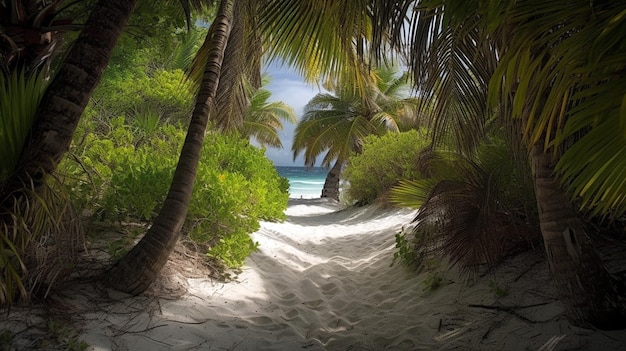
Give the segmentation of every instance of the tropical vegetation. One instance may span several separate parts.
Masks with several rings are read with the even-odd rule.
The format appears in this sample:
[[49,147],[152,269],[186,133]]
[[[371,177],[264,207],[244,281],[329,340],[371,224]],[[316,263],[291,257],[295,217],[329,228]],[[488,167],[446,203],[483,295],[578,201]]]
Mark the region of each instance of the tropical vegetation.
[[[532,223],[533,216],[514,205],[518,190],[508,192],[500,184],[514,181],[526,199],[526,178],[533,187],[539,227],[555,284],[572,324],[605,328],[624,328],[626,313],[623,282],[607,271],[595,249],[598,234],[612,235],[611,226],[623,231],[626,208],[623,122],[625,118],[626,3],[615,1],[509,1],[377,0],[339,1],[260,0],[250,1],[221,0],[213,8],[217,10],[190,74],[195,80],[194,101],[180,156],[160,211],[137,211],[154,222],[141,241],[109,269],[103,280],[112,287],[137,294],[145,290],[155,279],[180,237],[193,206],[192,200],[205,138],[214,138],[214,131],[241,130],[251,97],[246,85],[259,89],[261,58],[282,59],[311,81],[331,81],[333,93],[312,100],[294,141],[294,153],[304,152],[308,165],[325,152],[323,164],[330,168],[334,184],[350,154],[361,152],[363,137],[396,127],[393,113],[385,114],[384,88],[375,88],[381,81],[369,72],[394,56],[404,59],[416,94],[419,117],[427,119],[432,138],[431,152],[418,160],[438,164],[424,178],[402,183],[394,195],[399,203],[421,204],[417,217],[425,223],[414,234],[441,234],[440,225],[451,225],[456,238],[442,246],[455,262],[464,262],[457,253],[472,241],[484,242],[486,232],[501,232],[501,226]],[[78,215],[67,194],[59,190],[55,172],[75,137],[86,108],[108,65],[127,22],[153,24],[161,32],[163,23],[180,23],[192,13],[207,14],[200,1],[182,1],[182,10],[176,14],[168,1],[165,12],[146,17],[155,6],[132,0],[97,0],[81,3],[80,12],[60,1],[0,1],[0,49],[5,101],[21,95],[18,90],[45,91],[34,111],[2,102],[2,144],[11,144],[2,160],[0,187],[0,301],[11,302],[20,294],[26,297],[27,280],[41,281],[30,269],[34,255],[27,252],[44,235],[78,232],[73,224]],[[160,128],[154,121],[172,113],[158,106],[155,111],[137,110],[122,120],[113,118],[114,130],[123,137],[132,122],[153,133],[178,134]],[[81,30],[68,46],[61,45],[58,39],[67,29]],[[493,166],[503,149],[518,169],[509,173],[509,164]],[[219,184],[221,173],[210,173],[199,187]],[[146,145],[163,146],[131,137],[135,151]],[[471,254],[474,261],[493,260],[479,251]],[[160,100],[168,96],[152,90],[145,98]],[[59,268],[39,274],[50,277],[62,275]],[[26,94],[17,101],[38,101],[34,94]],[[99,158],[103,172],[115,166]],[[326,196],[336,197],[336,186],[328,186]],[[55,242],[75,244],[73,239],[59,237]],[[496,189],[494,198],[485,196],[485,189]],[[166,103],[173,104],[190,99],[187,95]],[[96,199],[102,199],[106,189],[96,189]],[[10,119],[25,125],[7,127]],[[452,164],[457,172],[441,173]],[[55,49],[63,49],[63,55],[55,56]],[[249,148],[247,141],[234,147]],[[185,119],[185,111],[174,119]]]
[[351,154],[362,152],[364,138],[369,135],[380,135],[388,131],[398,132],[409,128],[415,124],[414,108],[417,104],[416,100],[408,96],[407,75],[398,75],[397,70],[391,67],[385,67],[373,72],[373,84],[366,85],[366,90],[345,81],[330,82],[327,87],[335,93],[318,93],[305,107],[304,114],[296,127],[292,147],[294,159],[303,152],[305,165],[309,167],[315,166],[318,155],[325,154],[321,164],[330,169],[320,196],[339,200],[340,172]]
[[350,156],[342,175],[346,183],[344,187],[344,194],[348,203],[368,204],[374,201],[387,198],[390,190],[402,180],[409,179],[418,179],[424,176],[417,161],[422,153],[426,150],[430,143],[426,130],[422,129],[396,133],[387,133],[383,135],[371,135],[364,138],[361,153]]
[[[450,134],[460,150],[471,151],[484,137],[490,126],[502,128],[513,151],[529,157],[541,231],[550,267],[561,299],[565,304],[568,316],[574,324],[611,328],[624,327],[626,305],[620,283],[605,269],[595,251],[592,239],[604,226],[586,226],[593,214],[612,221],[620,219],[623,203],[623,181],[613,178],[625,168],[614,159],[626,145],[623,138],[615,138],[615,122],[624,118],[622,65],[624,61],[624,3],[574,1],[544,2],[537,1],[467,2],[423,1],[418,8],[410,7],[411,1],[399,1],[388,7],[389,11],[378,14],[388,24],[397,47],[405,50],[417,89],[429,97],[423,100],[434,119],[435,141]],[[415,8],[412,13],[391,10]],[[405,37],[407,25],[412,29]]]

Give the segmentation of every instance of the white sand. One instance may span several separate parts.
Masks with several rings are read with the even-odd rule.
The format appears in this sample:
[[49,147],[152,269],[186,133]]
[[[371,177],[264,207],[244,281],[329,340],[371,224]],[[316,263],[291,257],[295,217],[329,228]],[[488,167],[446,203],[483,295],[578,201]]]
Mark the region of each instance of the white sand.
[[[445,271],[444,286],[432,291],[422,282],[433,273],[417,274],[401,266],[391,266],[396,233],[413,218],[413,212],[406,210],[381,210],[373,206],[339,211],[336,203],[318,200],[291,200],[285,223],[264,223],[253,238],[260,243],[260,251],[251,255],[237,282],[224,284],[202,279],[189,280],[189,293],[179,299],[124,298],[119,302],[101,307],[100,312],[81,312],[85,315],[84,333],[79,337],[91,346],[91,350],[432,350],[537,350],[541,349],[570,350],[611,350],[626,349],[626,335],[622,332],[602,333],[571,327],[563,315],[563,309],[556,299],[545,265],[535,253],[520,256],[496,272],[492,272],[470,284],[466,284],[451,271]],[[508,296],[498,298],[489,282],[508,287]]]

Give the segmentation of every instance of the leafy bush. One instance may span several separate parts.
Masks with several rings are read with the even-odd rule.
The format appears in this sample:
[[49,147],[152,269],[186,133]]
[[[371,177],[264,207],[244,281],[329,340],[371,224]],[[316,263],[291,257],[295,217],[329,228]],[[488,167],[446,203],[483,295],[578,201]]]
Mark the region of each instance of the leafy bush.
[[[145,138],[121,117],[111,119],[108,132],[104,134],[88,132],[82,144],[73,147],[74,158],[65,160],[60,168],[66,176],[66,184],[72,193],[73,198],[81,208],[96,215],[98,220],[129,221],[151,221],[163,203],[171,181],[185,134],[183,129],[170,124],[162,124],[154,132],[154,137]],[[287,188],[270,161],[264,155],[263,151],[252,146],[245,140],[216,133],[210,133],[206,136],[184,232],[197,242],[210,246],[209,254],[221,259],[230,266],[239,266],[256,246],[247,234],[259,229],[259,220],[278,220],[283,218],[288,198]]]
[[149,74],[142,71],[124,71],[102,83],[95,92],[93,99],[97,108],[113,115],[119,115],[126,114],[132,117],[136,115],[140,118],[143,114],[150,113],[171,121],[179,121],[189,117],[194,99],[193,89],[191,89],[182,70],[178,69],[173,71],[157,70]]
[[415,260],[414,264],[419,267],[427,257],[448,256],[452,265],[458,264],[462,270],[469,273],[483,264],[493,264],[512,251],[532,246],[534,240],[540,239],[534,205],[532,189],[517,169],[507,146],[501,139],[493,138],[479,146],[473,155],[433,152],[428,159],[430,170],[430,179],[404,180],[390,191],[390,200],[400,205],[419,208],[411,237],[404,237],[405,241],[413,246]]
[[419,176],[417,161],[419,153],[428,145],[429,140],[424,131],[411,130],[407,132],[397,133],[388,133],[382,136],[369,136],[365,138],[362,153],[350,157],[347,166],[342,175],[343,179],[349,183],[346,193],[349,200],[368,204],[387,192],[402,179],[413,179]]

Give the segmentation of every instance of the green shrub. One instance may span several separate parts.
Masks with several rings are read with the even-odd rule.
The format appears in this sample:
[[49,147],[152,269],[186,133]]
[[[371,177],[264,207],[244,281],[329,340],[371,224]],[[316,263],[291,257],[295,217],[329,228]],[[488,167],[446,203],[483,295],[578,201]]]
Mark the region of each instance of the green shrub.
[[[135,133],[132,126],[119,117],[110,120],[110,130],[105,134],[89,132],[90,126],[84,127],[87,133],[82,144],[73,146],[75,158],[65,159],[60,168],[66,176],[65,182],[73,198],[82,210],[96,214],[96,219],[101,220],[147,222],[155,217],[167,194],[185,134],[182,128],[167,124],[160,125],[149,139],[140,133]],[[281,178],[262,150],[251,146],[247,140],[215,133],[207,133],[184,231],[192,240],[209,245],[211,255],[221,259],[230,266],[239,266],[256,246],[247,234],[259,229],[259,220],[283,220],[288,198],[285,180]]]
[[136,70],[122,71],[102,83],[94,94],[95,107],[112,115],[126,114],[133,117],[136,115],[140,116],[148,112],[157,115],[163,119],[171,121],[180,121],[189,117],[193,106],[194,94],[189,82],[186,81],[185,73],[179,69],[170,71],[164,70],[158,70],[149,73],[144,71]]
[[419,153],[429,144],[425,131],[412,130],[407,132],[397,133],[388,133],[382,136],[369,136],[365,138],[362,153],[350,157],[347,166],[342,175],[343,179],[349,183],[346,193],[349,201],[358,201],[362,203],[369,203],[387,192],[402,179],[413,179],[419,176],[417,161]]

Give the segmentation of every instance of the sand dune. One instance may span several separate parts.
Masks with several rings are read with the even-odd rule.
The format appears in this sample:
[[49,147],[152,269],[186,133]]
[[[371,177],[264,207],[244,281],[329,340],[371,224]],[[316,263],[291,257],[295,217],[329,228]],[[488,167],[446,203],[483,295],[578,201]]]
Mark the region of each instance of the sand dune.
[[[265,223],[253,236],[260,244],[260,250],[250,256],[237,282],[224,284],[205,279],[188,279],[189,292],[181,298],[171,299],[147,297],[119,298],[115,303],[103,301],[99,309],[79,312],[84,315],[83,334],[79,337],[89,344],[91,350],[429,350],[626,350],[626,336],[623,331],[606,333],[577,328],[570,326],[554,293],[550,278],[540,252],[517,256],[499,270],[490,272],[469,283],[459,278],[454,271],[441,268],[442,286],[432,291],[425,282],[434,277],[434,273],[417,274],[401,266],[391,267],[396,233],[413,218],[412,211],[381,209],[374,206],[341,210],[334,202],[318,200],[292,200],[287,211],[288,219],[282,223]],[[499,297],[495,290],[500,286],[507,295]]]

